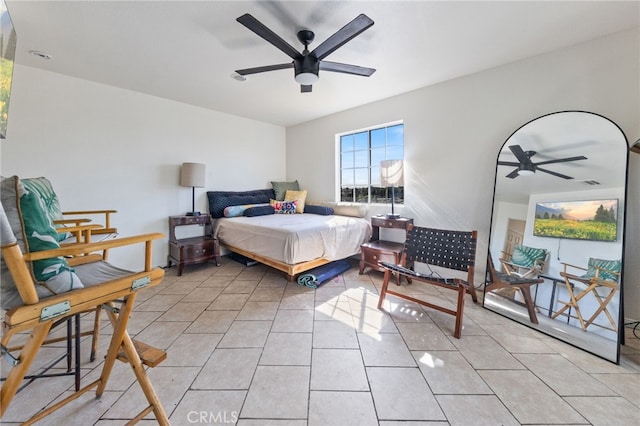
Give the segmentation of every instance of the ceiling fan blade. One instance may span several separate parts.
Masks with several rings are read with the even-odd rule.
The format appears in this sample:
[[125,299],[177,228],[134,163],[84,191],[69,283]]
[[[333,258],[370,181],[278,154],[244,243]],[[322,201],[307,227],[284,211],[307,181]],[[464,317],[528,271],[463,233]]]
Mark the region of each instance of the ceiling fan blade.
[[512,179],[518,177],[519,175],[518,173],[519,169],[515,169],[505,177],[510,178]]
[[308,93],[312,92],[312,85],[301,85],[301,93]]
[[498,165],[512,166],[517,167],[519,166],[519,163],[514,162],[498,161]]
[[373,25],[374,21],[364,14],[360,14],[353,20],[347,24],[315,48],[311,53],[311,55],[315,55],[319,61],[321,60],[352,39]]
[[355,65],[325,61],[321,61],[319,65],[320,70],[336,72],[355,75],[370,77],[376,70],[372,68],[368,68]]
[[273,45],[293,59],[296,59],[302,56],[296,49],[250,14],[247,13],[235,19],[240,23]]
[[520,146],[521,145],[512,145],[508,147],[511,151],[513,153],[520,163],[529,163],[530,159],[524,151]]
[[293,62],[290,63],[265,66],[251,68],[238,70],[234,71],[241,75],[246,75],[253,74],[282,69],[293,68],[294,66]]
[[537,165],[543,165],[555,163],[568,162],[581,160],[585,160],[588,158],[584,156],[577,156],[575,157],[571,157],[559,159],[549,160],[541,162],[535,163]]
[[563,174],[548,170],[537,167],[536,166],[536,170],[546,173],[565,179],[572,179],[574,178]]

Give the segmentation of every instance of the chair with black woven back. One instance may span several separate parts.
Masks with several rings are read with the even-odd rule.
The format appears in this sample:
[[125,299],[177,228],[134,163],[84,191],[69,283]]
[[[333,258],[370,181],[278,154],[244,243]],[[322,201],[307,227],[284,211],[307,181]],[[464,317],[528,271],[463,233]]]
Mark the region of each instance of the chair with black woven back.
[[[383,302],[387,295],[391,295],[455,316],[455,324],[453,335],[457,338],[461,337],[464,308],[464,300],[466,293],[470,293],[473,301],[477,302],[476,290],[473,284],[477,241],[477,231],[458,231],[419,227],[412,225],[408,225],[406,238],[403,251],[399,265],[386,262],[379,262],[385,271],[377,308],[382,310]],[[409,284],[416,282],[458,292],[454,309],[420,298],[411,296],[405,293],[389,290],[388,285],[392,274],[397,274],[406,278]],[[442,272],[459,276],[443,277],[437,272],[432,270],[430,274],[415,272],[424,268],[431,269],[432,266],[439,268]],[[413,261],[414,270],[405,267]]]
[[485,285],[485,294],[489,292],[499,293],[501,289],[517,290],[522,294],[523,303],[509,297],[511,301],[518,304],[522,304],[527,308],[527,312],[531,323],[538,324],[535,305],[531,292],[531,287],[545,282],[540,278],[523,278],[517,275],[512,275],[500,272],[495,269],[490,252],[487,259],[487,269],[489,273],[489,280]]

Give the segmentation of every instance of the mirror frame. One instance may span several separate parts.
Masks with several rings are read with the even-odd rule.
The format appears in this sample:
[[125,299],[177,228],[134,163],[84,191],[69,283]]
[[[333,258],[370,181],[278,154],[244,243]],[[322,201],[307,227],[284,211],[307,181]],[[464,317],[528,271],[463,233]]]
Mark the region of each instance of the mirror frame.
[[[624,343],[624,279],[625,245],[627,210],[627,202],[629,163],[629,145],[628,138],[618,124],[603,115],[583,110],[563,110],[542,115],[523,124],[510,134],[499,148],[496,158],[494,185],[489,231],[488,247],[486,255],[488,260],[491,253],[491,249],[494,236],[494,213],[496,206],[496,190],[498,186],[498,179],[504,179],[502,171],[499,167],[500,156],[508,142],[520,131],[534,122],[554,115],[566,113],[582,113],[598,117],[609,122],[620,132],[621,140],[625,145],[623,199],[622,206],[618,205],[618,216],[622,211],[623,217],[617,221],[622,229],[618,231],[620,236],[620,257],[622,264],[618,290],[619,304],[617,323],[617,339],[611,343],[615,345],[615,357],[608,357],[584,345],[582,346],[575,343],[574,339],[564,339],[560,334],[536,325],[528,321],[520,321],[515,318],[486,305],[486,292],[483,292],[483,305],[485,309],[559,340],[609,361],[619,364],[620,360],[620,345]],[[484,289],[489,281],[489,271],[487,270]],[[495,265],[496,269],[500,269],[500,265]]]

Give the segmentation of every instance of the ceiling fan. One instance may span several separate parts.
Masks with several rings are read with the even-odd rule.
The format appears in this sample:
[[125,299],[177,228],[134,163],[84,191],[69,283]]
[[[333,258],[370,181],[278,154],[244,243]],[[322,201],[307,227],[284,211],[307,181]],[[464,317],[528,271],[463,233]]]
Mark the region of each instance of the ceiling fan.
[[302,93],[312,92],[312,86],[318,79],[319,70],[337,72],[361,76],[370,76],[377,70],[369,68],[353,65],[326,61],[323,59],[373,25],[374,21],[362,13],[316,47],[313,51],[309,52],[308,45],[313,41],[315,34],[309,30],[300,30],[297,34],[297,38],[304,46],[304,50],[300,52],[251,15],[247,13],[239,17],[237,21],[288,55],[294,61],[286,63],[236,70],[239,75],[246,75],[290,68],[294,68],[295,74],[295,81],[300,84]]
[[511,145],[509,148],[519,162],[498,161],[498,165],[502,165],[518,167],[510,173],[505,176],[509,178],[515,178],[521,175],[530,175],[538,171],[550,174],[565,179],[573,179],[573,177],[538,167],[542,165],[583,160],[588,158],[584,156],[578,156],[558,159],[554,159],[535,163],[530,159],[536,154],[536,151],[524,151],[520,145]]

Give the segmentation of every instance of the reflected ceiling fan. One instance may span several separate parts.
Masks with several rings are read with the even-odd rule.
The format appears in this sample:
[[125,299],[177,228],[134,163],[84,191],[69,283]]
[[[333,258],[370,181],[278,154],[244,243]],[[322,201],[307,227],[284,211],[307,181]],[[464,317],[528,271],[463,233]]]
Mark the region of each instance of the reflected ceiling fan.
[[509,148],[519,162],[498,161],[498,165],[503,165],[516,167],[517,168],[505,176],[509,178],[515,178],[521,175],[529,175],[533,174],[537,171],[543,172],[558,177],[565,179],[573,179],[573,177],[538,167],[542,165],[583,160],[588,158],[584,156],[578,156],[558,159],[554,159],[535,163],[530,159],[536,154],[536,151],[524,151],[520,145],[511,145]]
[[318,79],[319,70],[336,72],[369,77],[377,70],[369,68],[354,65],[325,61],[323,59],[373,25],[374,21],[362,13],[316,47],[313,51],[309,52],[308,45],[314,40],[315,34],[309,30],[300,30],[297,34],[297,38],[304,46],[304,50],[300,52],[251,15],[247,13],[239,17],[237,21],[270,43],[294,60],[286,63],[236,70],[236,74],[245,75],[290,68],[294,68],[295,74],[295,81],[300,84],[302,93],[312,92],[312,86]]

